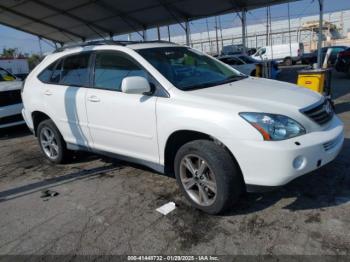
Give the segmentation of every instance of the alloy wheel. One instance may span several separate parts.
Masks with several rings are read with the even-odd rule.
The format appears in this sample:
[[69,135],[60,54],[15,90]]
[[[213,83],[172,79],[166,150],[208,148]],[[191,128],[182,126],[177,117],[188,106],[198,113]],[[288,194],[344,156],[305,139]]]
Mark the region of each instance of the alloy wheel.
[[192,155],[187,155],[181,160],[180,167],[180,179],[184,188],[186,192],[193,201],[197,204],[203,206],[208,206],[212,205],[215,201],[217,193],[217,186],[214,172],[212,170],[204,159],[197,155],[191,154]]
[[56,159],[59,155],[59,147],[54,133],[50,128],[45,126],[45,127],[42,128],[40,134],[40,142],[44,152],[48,158],[52,159],[52,160]]

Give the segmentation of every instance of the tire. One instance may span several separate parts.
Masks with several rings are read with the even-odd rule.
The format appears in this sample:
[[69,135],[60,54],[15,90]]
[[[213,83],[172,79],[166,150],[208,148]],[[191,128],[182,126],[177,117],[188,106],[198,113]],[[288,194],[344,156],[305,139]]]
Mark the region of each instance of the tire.
[[293,60],[290,58],[285,58],[284,61],[284,65],[287,66],[292,66],[293,64]]
[[238,165],[227,151],[222,146],[218,145],[211,141],[205,140],[196,140],[183,145],[177,152],[174,163],[174,169],[178,185],[188,201],[196,208],[201,210],[209,214],[218,214],[226,211],[230,209],[244,191],[244,182]]
[[69,153],[67,149],[66,144],[62,136],[56,126],[52,120],[48,119],[41,122],[38,127],[37,132],[37,136],[40,148],[46,159],[55,164],[59,164],[63,163],[68,159]]

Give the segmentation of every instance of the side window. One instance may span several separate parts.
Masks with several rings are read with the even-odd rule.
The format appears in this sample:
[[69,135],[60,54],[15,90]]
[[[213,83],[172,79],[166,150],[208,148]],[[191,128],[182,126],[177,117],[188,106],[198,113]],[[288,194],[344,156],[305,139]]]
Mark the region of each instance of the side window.
[[53,63],[38,75],[38,79],[43,82],[46,83],[50,82],[50,80],[54,70],[57,63],[57,61]]
[[94,80],[93,84],[94,88],[108,89],[111,90],[121,91],[121,85],[122,81],[125,77],[134,76],[141,76],[147,78],[148,74],[138,65],[132,60],[125,55],[115,52],[98,52],[96,55],[95,65]]
[[[89,82],[89,62],[90,54],[92,53],[84,53],[77,55],[73,55],[66,58],[64,60],[60,79],[59,84],[71,86],[88,86]],[[58,67],[57,70],[59,69]]]
[[332,54],[337,54],[342,51],[344,51],[344,48],[338,47],[337,48],[333,48],[332,50]]
[[254,56],[258,57],[265,54],[266,52],[266,48],[260,48],[256,53]]

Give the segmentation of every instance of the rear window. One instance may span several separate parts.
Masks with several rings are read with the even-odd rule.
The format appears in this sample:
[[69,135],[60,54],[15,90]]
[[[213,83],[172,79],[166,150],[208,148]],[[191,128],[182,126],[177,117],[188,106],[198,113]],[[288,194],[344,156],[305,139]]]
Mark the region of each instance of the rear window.
[[89,82],[89,61],[91,53],[89,52],[70,56],[63,58],[55,62],[49,66],[43,71],[39,74],[38,79],[45,83],[66,85],[71,86],[88,86]]
[[51,82],[50,81],[51,77],[55,68],[55,66],[57,62],[55,62],[53,63],[43,71],[39,74],[38,79],[45,83]]

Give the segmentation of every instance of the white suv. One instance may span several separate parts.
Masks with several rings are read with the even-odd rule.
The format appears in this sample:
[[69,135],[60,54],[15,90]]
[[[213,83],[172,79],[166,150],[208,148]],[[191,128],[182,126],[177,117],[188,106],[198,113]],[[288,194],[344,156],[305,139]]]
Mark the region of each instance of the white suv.
[[143,164],[157,171],[175,175],[179,185],[186,197],[195,207],[212,214],[216,214],[229,208],[245,190],[249,191],[269,187],[282,186],[295,178],[318,168],[330,162],[338,155],[344,141],[343,124],[333,112],[331,105],[321,95],[288,83],[248,77],[221,62],[194,49],[169,43],[152,42],[138,43],[97,42],[61,50],[48,56],[28,77],[22,94],[24,105],[23,115],[28,126],[38,138],[41,149],[48,160],[54,163],[62,163],[70,150],[87,150]]

